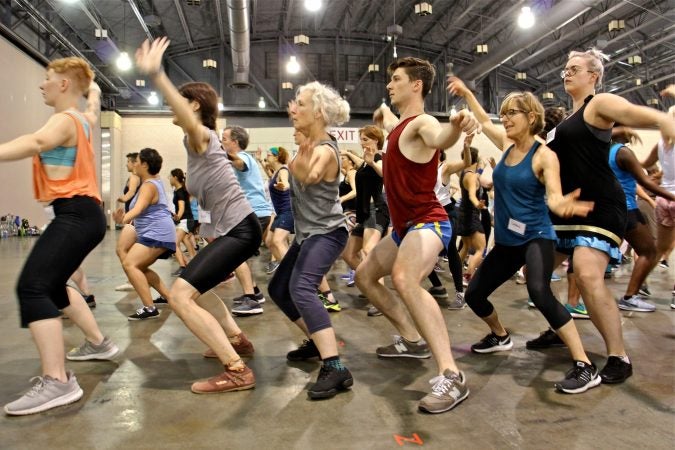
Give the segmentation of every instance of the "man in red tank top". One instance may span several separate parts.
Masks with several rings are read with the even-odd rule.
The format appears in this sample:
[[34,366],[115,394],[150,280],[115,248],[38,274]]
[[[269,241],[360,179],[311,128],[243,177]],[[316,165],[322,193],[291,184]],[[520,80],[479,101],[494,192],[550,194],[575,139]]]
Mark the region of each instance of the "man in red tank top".
[[[459,370],[451,354],[449,336],[440,308],[431,295],[421,286],[421,282],[432,271],[438,255],[448,244],[451,233],[448,217],[434,194],[439,156],[438,150],[450,147],[458,140],[462,132],[472,133],[478,131],[479,126],[474,118],[465,111],[452,117],[448,127],[442,127],[436,119],[424,113],[424,98],[430,91],[436,71],[429,62],[418,58],[407,57],[396,60],[388,69],[391,79],[387,87],[391,102],[400,111],[400,120],[384,105],[375,112],[374,120],[390,132],[383,164],[383,176],[394,233],[381,240],[356,271],[356,285],[399,331],[394,344],[376,349],[378,357],[429,358],[432,354],[438,366],[438,376],[432,379],[432,392],[424,397],[419,404],[420,411],[439,413],[450,410],[467,397],[469,392],[463,373]],[[377,280],[389,274],[400,299],[395,296]]]

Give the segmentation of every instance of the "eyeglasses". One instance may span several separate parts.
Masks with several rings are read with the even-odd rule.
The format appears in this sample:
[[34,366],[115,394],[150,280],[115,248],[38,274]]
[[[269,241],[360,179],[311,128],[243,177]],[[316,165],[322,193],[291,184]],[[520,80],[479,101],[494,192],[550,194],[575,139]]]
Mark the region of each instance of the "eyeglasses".
[[508,119],[512,119],[515,116],[520,113],[526,114],[528,112],[523,110],[517,109],[509,109],[499,115],[500,119],[506,116]]
[[[561,78],[563,79],[567,77],[568,76],[573,76],[577,74],[577,73],[583,69],[579,66],[571,66],[571,67],[563,69],[560,73]],[[590,70],[586,70],[586,72],[591,73],[595,73],[595,71]]]

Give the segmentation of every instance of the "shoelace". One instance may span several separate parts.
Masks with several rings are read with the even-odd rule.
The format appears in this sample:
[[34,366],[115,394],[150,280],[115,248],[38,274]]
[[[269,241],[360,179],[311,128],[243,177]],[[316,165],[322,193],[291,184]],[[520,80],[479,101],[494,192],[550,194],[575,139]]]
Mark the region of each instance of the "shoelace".
[[567,373],[567,378],[571,378],[587,383],[590,381],[592,375],[591,371],[589,367],[585,366],[580,366],[576,365]]
[[143,307],[138,309],[137,308],[136,313],[137,315],[141,315],[145,310],[145,308]]
[[432,393],[438,396],[445,395],[453,386],[455,382],[457,377],[456,375],[452,375],[451,378],[448,378],[443,375],[438,376],[433,378],[428,383],[432,384]]
[[320,369],[319,376],[318,374],[317,382],[321,380],[324,380],[328,378],[331,372],[332,371],[328,368],[323,366]]
[[45,382],[43,377],[41,376],[31,377],[30,381],[35,383],[31,389],[31,390],[26,393],[25,395],[29,397],[33,397],[37,395],[43,390],[45,386]]

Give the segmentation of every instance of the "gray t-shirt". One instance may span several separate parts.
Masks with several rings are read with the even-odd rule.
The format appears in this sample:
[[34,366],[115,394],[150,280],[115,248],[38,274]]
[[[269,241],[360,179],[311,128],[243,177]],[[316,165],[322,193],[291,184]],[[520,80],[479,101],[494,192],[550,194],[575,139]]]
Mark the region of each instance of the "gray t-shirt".
[[187,179],[187,191],[198,200],[200,211],[200,235],[211,238],[215,238],[225,235],[230,231],[246,217],[254,212],[245,196],[235,176],[233,167],[221,145],[216,131],[210,130],[209,134],[210,138],[207,150],[202,155],[187,148],[187,136],[183,140],[188,154]]
[[[340,227],[346,228],[345,219],[339,199],[339,189],[340,179],[338,175],[333,182],[322,181],[316,184],[303,186],[291,175],[290,180],[291,203],[295,224],[295,240],[299,244],[313,235],[326,234]],[[319,145],[329,145],[333,150],[338,163],[337,175],[340,173],[340,154],[336,143],[331,140],[319,142]]]

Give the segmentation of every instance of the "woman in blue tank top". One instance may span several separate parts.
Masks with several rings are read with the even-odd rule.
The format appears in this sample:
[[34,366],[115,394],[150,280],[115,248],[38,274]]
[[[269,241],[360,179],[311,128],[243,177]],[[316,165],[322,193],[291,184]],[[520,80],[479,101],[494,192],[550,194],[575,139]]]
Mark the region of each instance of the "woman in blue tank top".
[[123,208],[118,209],[113,216],[117,224],[130,224],[133,220],[136,233],[136,241],[131,247],[122,261],[123,268],[129,280],[141,299],[143,306],[127,318],[132,321],[149,319],[159,317],[159,312],[155,306],[151,294],[150,285],[154,286],[163,298],[168,298],[169,292],[157,274],[149,268],[157,259],[169,257],[176,250],[175,229],[164,188],[158,175],[162,165],[162,158],[155,149],[146,148],[141,150],[135,164],[135,172],[140,178],[140,187],[131,202],[129,211],[125,213]]
[[275,213],[275,217],[266,238],[266,244],[275,258],[275,262],[270,263],[267,272],[272,274],[288,250],[288,236],[294,232],[294,223],[293,214],[291,208],[291,198],[290,194],[289,171],[286,165],[289,158],[289,153],[284,147],[271,147],[268,152],[265,160],[267,168],[271,169],[273,172],[268,185],[270,196]]
[[601,383],[597,368],[590,361],[584,350],[577,330],[568,311],[557,301],[550,288],[550,280],[554,265],[555,235],[547,210],[564,217],[575,215],[586,216],[592,209],[593,203],[577,201],[579,190],[563,197],[559,175],[559,167],[556,155],[535,137],[544,127],[544,109],[534,95],[528,92],[515,92],[508,95],[501,105],[500,118],[505,130],[496,127],[475,97],[462,81],[451,77],[449,87],[451,93],[464,97],[472,111],[481,124],[486,135],[504,154],[493,174],[495,197],[494,215],[495,245],[473,276],[465,295],[466,303],[492,330],[484,339],[471,347],[475,353],[489,353],[511,349],[513,345],[509,334],[503,326],[488,296],[509,279],[525,263],[528,268],[527,283],[528,293],[539,310],[569,348],[574,360],[574,367],[566,375],[565,379],[555,385],[557,390],[568,393],[580,393]]

